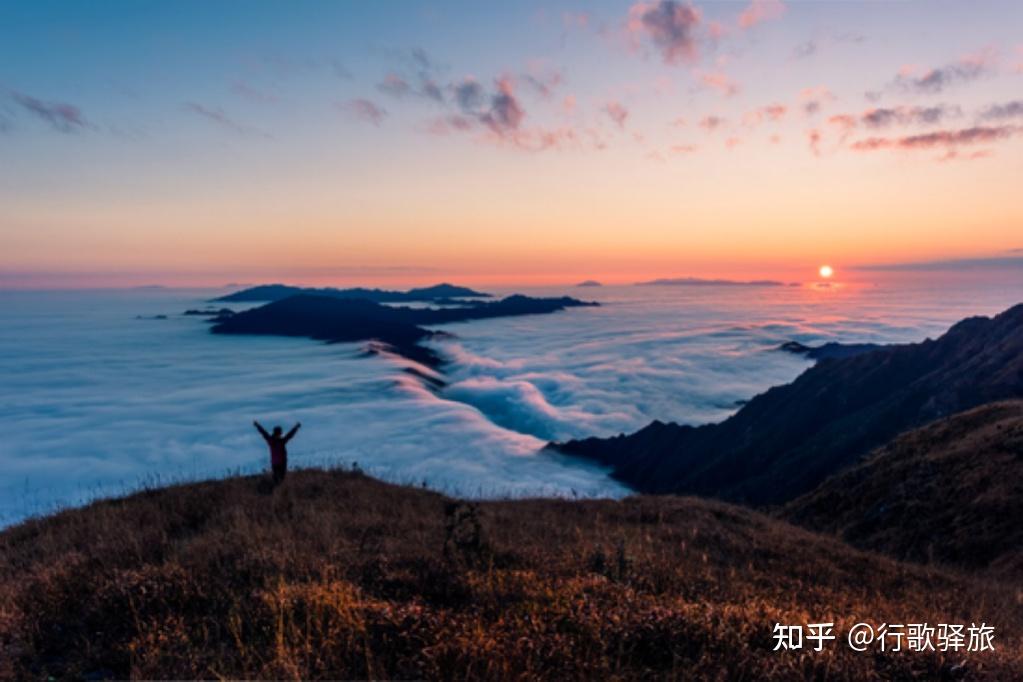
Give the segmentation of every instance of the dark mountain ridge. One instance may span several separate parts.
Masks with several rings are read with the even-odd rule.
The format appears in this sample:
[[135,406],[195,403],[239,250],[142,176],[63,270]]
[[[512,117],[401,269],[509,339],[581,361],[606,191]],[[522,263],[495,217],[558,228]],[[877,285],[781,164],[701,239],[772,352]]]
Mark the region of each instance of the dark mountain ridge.
[[732,417],[720,423],[694,427],[656,421],[634,434],[603,439],[593,438],[551,445],[561,452],[593,459],[612,467],[615,477],[644,492],[701,494],[762,505],[785,502],[812,489],[830,475],[857,461],[862,455],[908,429],[988,402],[1023,397],[1023,305],[1018,305],[992,318],[974,317],[959,321],[937,340],[888,346],[844,358],[824,358],[789,384],[775,387],[752,399]]
[[302,294],[366,300],[381,303],[408,302],[440,302],[445,299],[480,298],[492,298],[492,294],[475,291],[471,289],[446,283],[442,283],[428,287],[416,288],[405,291],[393,291],[374,288],[356,288],[340,289],[331,287],[321,288],[299,287],[281,284],[271,284],[252,287],[212,300],[216,302],[271,302]]
[[542,298],[514,295],[496,301],[476,302],[453,308],[416,308],[388,306],[367,300],[308,294],[298,294],[257,308],[216,319],[211,331],[220,334],[246,334],[298,336],[331,342],[348,342],[374,340],[384,343],[397,354],[432,367],[440,365],[442,360],[431,350],[419,345],[420,341],[435,334],[421,326],[509,316],[551,313],[573,307],[597,306],[570,297]]

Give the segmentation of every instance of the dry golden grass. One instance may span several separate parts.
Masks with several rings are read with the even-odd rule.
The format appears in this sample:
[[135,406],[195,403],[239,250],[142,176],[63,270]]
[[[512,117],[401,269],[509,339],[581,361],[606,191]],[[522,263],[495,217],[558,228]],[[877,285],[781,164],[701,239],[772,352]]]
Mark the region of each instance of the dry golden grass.
[[[1023,609],[1016,586],[894,562],[735,506],[687,498],[633,498],[621,502],[532,500],[481,503],[476,511],[428,491],[392,486],[349,472],[298,471],[270,495],[255,476],[157,489],[28,522],[0,533],[0,677],[273,678],[584,679],[953,679],[961,672],[976,678],[1007,679],[1023,677]],[[985,622],[996,625],[995,654],[857,653],[836,641],[821,652],[773,652],[773,624],[835,621],[840,638],[850,623],[858,622]]]
[[835,534],[854,546],[917,562],[953,565],[972,571],[989,569],[1017,582],[1023,574],[1023,401],[1007,401],[988,404],[935,422],[902,435],[877,450],[858,465],[824,482],[819,488],[778,510],[781,517],[813,530]]

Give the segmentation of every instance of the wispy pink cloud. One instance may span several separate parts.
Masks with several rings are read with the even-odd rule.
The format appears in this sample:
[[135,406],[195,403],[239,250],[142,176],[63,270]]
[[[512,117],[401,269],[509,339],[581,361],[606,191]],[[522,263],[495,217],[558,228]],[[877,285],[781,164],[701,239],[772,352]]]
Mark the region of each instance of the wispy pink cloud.
[[820,85],[804,88],[799,95],[799,100],[805,114],[812,116],[820,112],[823,107],[837,98],[835,96],[827,86]]
[[749,6],[739,15],[738,22],[739,26],[744,29],[750,28],[761,23],[779,18],[786,12],[786,5],[780,0],[752,0]]
[[619,128],[625,128],[625,123],[629,115],[628,109],[618,101],[614,100],[606,103],[604,107],[605,112]]
[[743,117],[743,123],[748,126],[755,126],[765,122],[777,122],[782,120],[788,112],[788,107],[779,103],[773,103],[748,112]]
[[703,118],[699,123],[700,126],[709,132],[716,130],[726,124],[726,119],[716,115],[711,115]]
[[858,117],[848,114],[837,114],[831,116],[827,119],[827,123],[837,129],[840,136],[844,139],[858,126]]
[[388,73],[383,80],[377,86],[378,90],[386,94],[399,97],[406,95],[411,92],[412,88],[410,84],[403,78],[395,73]]
[[522,74],[521,80],[537,94],[543,98],[550,98],[558,88],[564,84],[564,75],[561,70],[550,65],[546,60],[533,59],[528,62],[526,73]]
[[705,86],[715,90],[726,96],[732,96],[739,92],[739,85],[726,74],[719,72],[708,72],[700,75],[700,82]]
[[938,157],[938,161],[944,162],[956,160],[977,160],[991,157],[994,153],[990,150],[979,150],[967,152],[962,152],[957,149],[948,149],[942,156]]
[[562,24],[565,29],[586,29],[592,24],[592,18],[590,14],[586,12],[564,12],[562,15]]
[[820,131],[816,129],[812,129],[807,132],[808,143],[812,152],[816,156],[820,156],[821,151],[820,146],[822,138]]
[[339,108],[347,112],[360,120],[379,126],[387,115],[387,111],[370,100],[362,98],[355,98],[339,104]]

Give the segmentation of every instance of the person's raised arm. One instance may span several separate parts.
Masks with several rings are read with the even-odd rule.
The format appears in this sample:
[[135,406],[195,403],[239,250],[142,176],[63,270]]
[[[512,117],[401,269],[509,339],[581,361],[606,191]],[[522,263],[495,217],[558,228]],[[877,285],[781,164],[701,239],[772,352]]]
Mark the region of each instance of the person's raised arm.
[[269,441],[270,437],[269,433],[259,424],[259,422],[254,420],[253,424],[258,431],[264,439]]
[[286,442],[290,441],[290,440],[297,432],[301,428],[301,423],[296,423],[294,427],[285,435],[284,440]]

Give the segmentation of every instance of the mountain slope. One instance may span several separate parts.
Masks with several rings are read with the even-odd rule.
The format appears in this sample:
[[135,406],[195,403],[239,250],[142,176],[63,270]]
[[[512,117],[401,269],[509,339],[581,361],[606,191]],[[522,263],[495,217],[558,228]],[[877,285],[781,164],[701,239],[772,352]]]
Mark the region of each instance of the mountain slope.
[[[862,552],[753,511],[716,502],[671,497],[594,501],[523,500],[467,505],[424,490],[389,485],[349,472],[296,471],[272,494],[256,476],[155,489],[29,522],[0,532],[0,679],[198,678],[657,679],[952,679],[954,669],[994,680],[1023,676],[1023,611],[1012,584],[976,581]],[[997,651],[973,654],[852,652],[841,637],[858,620],[906,622],[995,623]],[[773,624],[803,624],[834,621],[838,638],[821,652],[773,652]]]
[[809,528],[837,534],[853,545],[914,561],[948,563],[972,569],[990,568],[1023,577],[1023,435],[1023,400],[989,404],[904,434],[878,450],[859,465],[828,480],[812,492],[789,503],[779,512],[784,518]]
[[694,427],[655,422],[632,435],[603,439],[593,438],[552,445],[564,453],[587,457],[613,467],[615,476],[642,491],[695,493],[758,504],[782,503],[810,490],[824,479],[900,433],[933,420],[992,401],[1023,397],[1023,305],[1018,305],[992,318],[974,317],[959,322],[938,339],[920,343],[888,346],[850,357],[823,359],[789,384],[773,388],[754,398],[724,423]]

